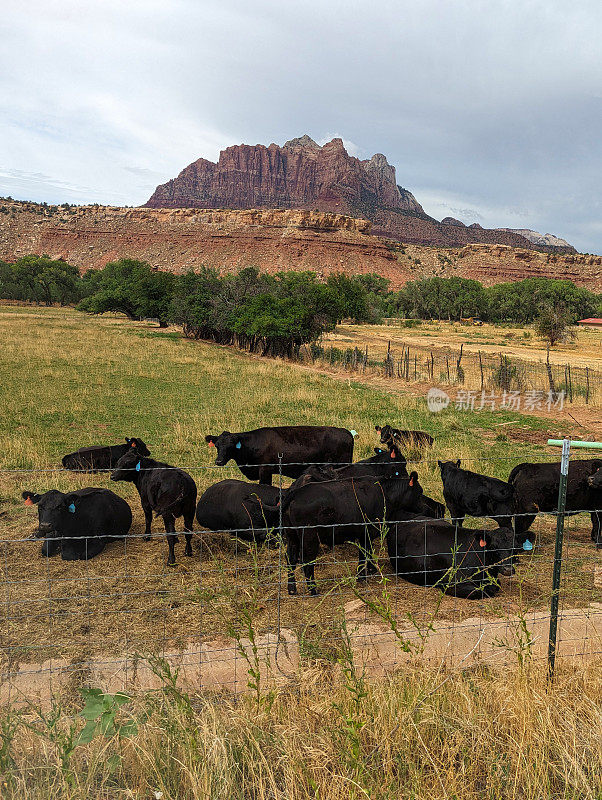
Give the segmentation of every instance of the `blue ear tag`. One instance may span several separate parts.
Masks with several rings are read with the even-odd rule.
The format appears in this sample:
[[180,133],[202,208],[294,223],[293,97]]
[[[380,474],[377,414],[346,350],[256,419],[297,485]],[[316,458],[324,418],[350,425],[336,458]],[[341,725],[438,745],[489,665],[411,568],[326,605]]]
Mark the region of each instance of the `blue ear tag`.
[[75,513],[75,507],[74,503],[71,503],[68,507],[69,512],[74,513]]
[[236,449],[241,449],[242,446],[240,440],[236,445]]
[[135,469],[138,473],[141,469],[141,462],[138,462],[136,465]]
[[394,474],[397,476],[400,474],[397,472]]
[[355,438],[358,434],[357,435],[357,431],[353,430],[350,430],[351,435]]
[[529,539],[526,539],[523,545],[523,550],[527,551],[531,551],[533,549],[533,545],[530,541]]

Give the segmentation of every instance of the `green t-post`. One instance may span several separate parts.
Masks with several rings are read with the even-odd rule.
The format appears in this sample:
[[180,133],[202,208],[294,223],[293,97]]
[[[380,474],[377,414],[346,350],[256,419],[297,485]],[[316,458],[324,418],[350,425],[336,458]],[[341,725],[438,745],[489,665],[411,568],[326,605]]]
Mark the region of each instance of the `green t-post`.
[[556,536],[553,571],[552,594],[551,601],[548,658],[548,675],[551,680],[554,673],[557,643],[558,614],[562,557],[567,487],[571,442],[568,438],[562,441],[562,452],[558,498]]

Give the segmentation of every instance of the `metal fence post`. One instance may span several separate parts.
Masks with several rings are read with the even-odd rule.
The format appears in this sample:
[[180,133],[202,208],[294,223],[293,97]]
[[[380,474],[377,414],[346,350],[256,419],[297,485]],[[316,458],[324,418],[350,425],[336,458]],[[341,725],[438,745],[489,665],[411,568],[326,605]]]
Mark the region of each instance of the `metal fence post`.
[[558,499],[556,533],[550,614],[550,622],[548,656],[548,675],[551,680],[554,673],[557,643],[558,614],[562,557],[564,526],[568,475],[571,443],[570,439],[564,439],[562,443],[562,452]]

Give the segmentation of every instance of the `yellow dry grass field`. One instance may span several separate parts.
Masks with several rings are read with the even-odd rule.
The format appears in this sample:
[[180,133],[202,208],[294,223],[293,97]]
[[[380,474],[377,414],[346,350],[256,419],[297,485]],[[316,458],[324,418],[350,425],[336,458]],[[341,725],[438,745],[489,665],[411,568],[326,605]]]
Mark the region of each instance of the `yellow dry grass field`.
[[[89,317],[67,309],[0,307],[1,420],[0,425],[0,650],[11,667],[57,657],[79,661],[92,655],[183,649],[205,637],[224,635],[241,621],[236,612],[250,592],[257,590],[253,623],[258,632],[275,630],[277,624],[294,630],[312,653],[327,653],[340,639],[341,608],[356,597],[353,587],[341,580],[355,571],[356,553],[352,546],[323,553],[315,569],[322,595],[310,598],[301,582],[298,598],[286,595],[285,555],[281,549],[261,549],[254,560],[247,546],[224,533],[196,533],[192,560],[183,557],[183,541],[176,545],[177,567],[168,568],[160,520],[153,523],[154,540],[142,541],[143,517],[135,488],[128,484],[110,484],[107,474],[77,475],[60,470],[60,456],[84,445],[121,442],[126,435],[143,437],[155,457],[189,470],[201,491],[225,477],[242,477],[236,468],[215,468],[204,434],[276,424],[333,424],[358,431],[355,459],[370,455],[377,442],[375,423],[427,430],[436,437],[435,447],[415,464],[426,492],[442,501],[436,459],[462,458],[467,468],[504,478],[520,461],[558,458],[558,452],[544,446],[548,436],[559,433],[552,422],[508,412],[463,413],[451,406],[440,414],[429,414],[423,399],[403,397],[351,380],[343,382],[290,363],[254,358],[231,349],[185,340],[175,331],[161,331],[149,324],[129,322],[117,316]],[[42,558],[40,541],[27,540],[37,525],[36,509],[23,507],[21,491],[68,490],[85,486],[108,487],[128,499],[135,515],[131,538],[109,545],[101,555],[85,563]],[[545,607],[549,600],[553,546],[553,519],[542,519],[536,525],[538,547],[520,563],[516,577],[503,579],[502,593],[494,600],[474,602],[445,597],[438,612],[446,619],[503,615],[524,609]],[[602,563],[589,538],[589,516],[577,516],[568,522],[564,604],[581,607],[602,597],[595,583],[595,567]],[[393,581],[389,586],[396,613],[423,621],[438,608],[439,592]],[[383,586],[374,578],[363,592],[377,597]],[[388,560],[381,558],[381,569],[388,573]]]

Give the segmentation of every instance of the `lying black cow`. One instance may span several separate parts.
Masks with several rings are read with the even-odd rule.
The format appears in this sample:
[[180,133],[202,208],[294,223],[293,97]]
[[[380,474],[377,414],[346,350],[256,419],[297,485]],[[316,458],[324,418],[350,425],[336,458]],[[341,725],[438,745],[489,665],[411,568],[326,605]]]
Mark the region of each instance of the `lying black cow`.
[[368,558],[373,539],[380,534],[384,519],[395,519],[401,510],[418,512],[422,495],[416,472],[412,472],[409,478],[382,479],[378,481],[370,477],[308,483],[283,500],[283,522],[288,544],[287,552],[289,573],[288,582],[288,594],[296,594],[295,569],[300,560],[303,565],[307,587],[312,596],[317,594],[314,572],[314,563],[318,554],[320,542],[333,546],[348,541],[358,542],[360,548],[358,566],[358,579],[365,579],[367,571],[371,573],[376,572],[376,566],[372,558]]
[[[515,528],[518,542],[524,536],[534,521],[537,511],[548,512],[557,510],[560,476],[560,462],[551,463],[522,463],[511,471],[508,481],[514,488],[516,497],[516,510],[517,514]],[[591,512],[592,530],[591,536],[597,547],[602,549],[601,525],[602,521],[602,459],[584,459],[569,461],[566,503],[567,512],[587,511]]]
[[477,517],[491,517],[502,527],[511,527],[515,508],[514,488],[504,481],[460,468],[460,459],[455,462],[438,462],[443,484],[443,495],[453,521],[462,526],[466,515]]
[[186,541],[185,556],[193,556],[191,544],[197,493],[197,487],[192,477],[183,470],[150,458],[142,457],[133,450],[124,455],[118,462],[110,477],[114,481],[126,481],[133,482],[138,490],[145,517],[145,538],[149,540],[151,531],[152,513],[163,518],[169,550],[167,565],[175,565],[174,545],[177,540],[175,529],[175,519],[183,515]]
[[444,520],[420,520],[414,515],[406,515],[408,519],[390,526],[387,537],[387,547],[394,573],[412,583],[422,586],[436,586],[444,592],[457,597],[470,599],[495,596],[499,591],[498,574],[512,574],[512,563],[514,534],[511,528],[502,527],[494,530],[482,530],[459,527]]
[[150,452],[144,442],[138,438],[125,438],[125,444],[106,446],[93,446],[81,448],[73,453],[65,455],[62,459],[63,468],[73,471],[94,472],[113,469],[121,457],[132,448],[141,456],[150,456]]
[[216,466],[225,466],[232,458],[239,467],[244,476],[250,480],[257,480],[261,483],[271,485],[273,474],[279,472],[278,463],[279,455],[282,455],[282,473],[287,476],[297,478],[305,471],[307,465],[325,463],[343,464],[352,462],[354,438],[348,429],[323,426],[283,426],[281,427],[266,427],[247,432],[233,433],[224,430],[219,436],[209,435],[204,438],[209,445],[217,448]]
[[83,560],[91,558],[101,553],[106,544],[115,539],[122,539],[128,534],[132,521],[132,512],[127,502],[109,490],[101,488],[84,488],[66,494],[56,490],[51,490],[42,495],[29,491],[21,493],[26,505],[38,504],[39,525],[35,535],[40,538],[45,537],[42,549],[42,555],[51,556],[60,551],[63,560]]
[[421,447],[433,446],[434,438],[429,434],[423,431],[415,430],[403,430],[394,428],[388,424],[382,427],[376,424],[375,430],[381,433],[380,442],[389,446],[396,444],[400,447],[406,445]]
[[[221,481],[209,487],[200,498],[196,510],[196,517],[199,525],[213,531],[235,531],[237,537],[250,541],[265,541],[268,530],[278,524],[279,516],[278,504],[280,492],[276,487],[230,479]],[[263,503],[268,503],[271,510],[264,510]]]

